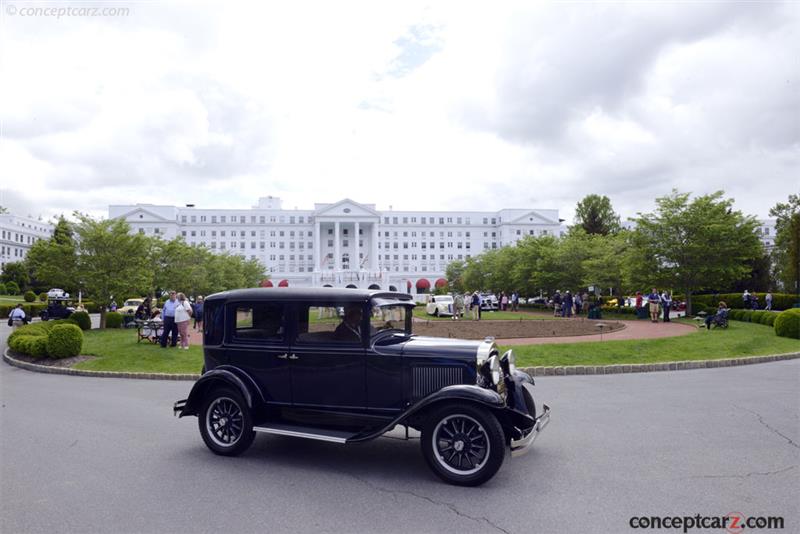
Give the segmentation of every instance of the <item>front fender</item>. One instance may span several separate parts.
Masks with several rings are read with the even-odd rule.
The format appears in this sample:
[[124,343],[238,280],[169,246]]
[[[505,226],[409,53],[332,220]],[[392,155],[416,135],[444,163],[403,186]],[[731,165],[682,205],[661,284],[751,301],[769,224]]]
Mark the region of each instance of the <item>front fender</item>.
[[263,402],[263,397],[255,381],[248,375],[240,369],[227,366],[221,366],[203,374],[199,380],[193,386],[188,398],[184,401],[178,401],[174,409],[179,417],[197,415],[206,393],[211,388],[222,385],[231,386],[241,393],[249,408],[254,408],[254,402]]
[[410,407],[402,414],[386,426],[378,430],[360,434],[352,438],[348,439],[348,443],[366,441],[379,436],[390,430],[399,424],[404,424],[424,410],[437,403],[455,400],[463,400],[473,402],[484,406],[495,412],[505,409],[505,403],[501,395],[494,391],[475,385],[452,385],[443,388],[425,397]]

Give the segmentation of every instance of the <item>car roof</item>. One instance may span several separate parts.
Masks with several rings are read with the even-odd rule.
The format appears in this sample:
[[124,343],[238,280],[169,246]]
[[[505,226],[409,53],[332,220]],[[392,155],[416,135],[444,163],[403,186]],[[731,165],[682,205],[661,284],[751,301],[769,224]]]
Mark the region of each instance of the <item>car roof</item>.
[[375,290],[340,288],[288,288],[275,287],[271,288],[252,288],[231,290],[213,294],[208,296],[204,300],[211,303],[220,301],[237,300],[290,301],[306,301],[324,299],[346,302],[366,302],[371,298],[394,299],[413,303],[412,296],[404,293]]

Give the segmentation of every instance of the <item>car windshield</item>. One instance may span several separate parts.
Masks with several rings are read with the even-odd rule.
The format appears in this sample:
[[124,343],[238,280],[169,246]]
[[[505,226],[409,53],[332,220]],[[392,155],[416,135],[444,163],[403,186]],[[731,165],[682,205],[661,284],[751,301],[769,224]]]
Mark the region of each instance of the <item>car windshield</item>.
[[406,303],[402,303],[395,301],[382,301],[373,302],[370,319],[372,337],[387,331],[401,332],[410,335],[411,333],[411,319],[413,307]]
[[442,302],[444,303],[453,301],[453,297],[448,295],[444,295],[440,296],[435,296],[436,302]]
[[137,306],[143,302],[140,300],[127,300],[129,301],[125,301],[124,306]]

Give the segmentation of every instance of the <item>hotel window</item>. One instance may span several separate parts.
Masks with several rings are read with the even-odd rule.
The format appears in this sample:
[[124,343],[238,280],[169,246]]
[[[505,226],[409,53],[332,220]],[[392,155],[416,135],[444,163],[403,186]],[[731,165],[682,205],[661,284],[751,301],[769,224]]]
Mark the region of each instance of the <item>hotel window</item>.
[[216,247],[217,243],[213,241],[210,244],[210,248],[212,249],[216,249]]
[[196,237],[196,231],[192,230],[190,235],[192,236],[190,237]]
[[259,246],[260,244],[260,249],[262,250],[266,249],[265,248],[266,243],[264,241],[260,241]]
[[408,217],[403,217],[403,224],[408,224]]
[[329,228],[327,231],[328,235],[333,235],[333,229]]
[[447,221],[448,224],[452,224],[453,220],[453,218],[448,216]]
[[206,222],[206,217],[205,215],[201,215],[200,218],[200,222],[202,223]]
[[182,215],[181,217],[181,221],[182,223],[186,223],[187,221],[187,217],[186,215]]
[[445,218],[441,217],[439,219],[439,224],[444,224],[444,219]]
[[226,231],[225,230],[221,230],[220,232],[220,236],[223,237],[227,236],[226,235]]
[[393,217],[392,222],[392,223],[396,225],[397,223],[398,225],[398,217]]
[[497,244],[496,242],[492,242],[492,249],[496,249],[497,248]]
[[259,219],[259,223],[261,224],[265,224],[266,220],[265,221],[265,216],[260,216]]
[[470,242],[466,242],[466,249],[470,249],[471,247],[471,246]]
[[393,243],[393,248],[396,249],[398,249],[398,243],[396,242]]
[[439,244],[439,248],[442,249],[443,249],[445,244],[444,242],[440,242]]
[[334,240],[328,240],[327,245],[329,247],[333,247],[334,242],[332,241]]
[[295,224],[295,218],[294,216],[290,216],[289,219],[289,223],[291,224]]
[[283,242],[279,242],[279,249],[284,249],[285,247],[285,243]]
[[220,222],[224,224],[226,223],[226,217],[227,216],[223,215],[221,216],[220,217]]
[[212,214],[211,218],[211,222],[215,224],[217,223],[217,216],[213,216]]
[[307,247],[310,251],[313,247],[312,246],[312,242],[308,242],[307,245]]
[[192,215],[190,218],[191,223],[196,223],[196,216]]
[[282,231],[279,231],[279,235],[280,237],[284,237],[285,235],[284,231],[280,230]]
[[387,224],[388,225],[390,220],[389,217],[384,217],[384,224]]
[[295,236],[295,231],[290,231],[289,236],[292,238],[296,237]]
[[211,236],[214,237],[216,237],[217,233],[216,231],[212,230],[211,232]]
[[492,218],[491,220],[491,224],[494,225],[496,224],[496,218]]
[[483,220],[483,224],[488,224],[488,218],[484,217]]
[[275,223],[276,221],[276,217],[274,216],[270,216],[270,221],[271,223]]
[[255,237],[256,236],[256,232],[255,230],[251,230],[251,237]]
[[425,217],[421,217],[421,224],[427,224],[427,218]]
[[519,229],[516,230],[516,235],[521,235],[521,230]]
[[240,237],[245,237],[246,234],[244,230],[240,231]]
[[304,224],[304,218],[303,216],[299,216],[299,224]]
[[239,248],[241,249],[245,249],[245,242],[243,241],[242,240],[239,244]]
[[451,248],[453,247],[453,243],[451,242],[447,242],[447,248]]
[[403,232],[403,237],[408,237],[408,232],[406,231]]
[[459,217],[457,219],[457,224],[462,224],[462,219],[463,218]]
[[403,247],[404,249],[408,249],[408,242],[403,242]]

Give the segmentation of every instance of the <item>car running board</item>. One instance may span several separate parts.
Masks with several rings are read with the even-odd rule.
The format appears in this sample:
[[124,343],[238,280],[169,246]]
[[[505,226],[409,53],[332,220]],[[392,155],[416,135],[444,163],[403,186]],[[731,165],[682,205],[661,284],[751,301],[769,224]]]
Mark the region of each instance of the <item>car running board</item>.
[[344,444],[349,439],[356,435],[355,433],[344,431],[333,430],[278,423],[271,423],[260,426],[254,426],[253,431],[269,434],[289,436]]

